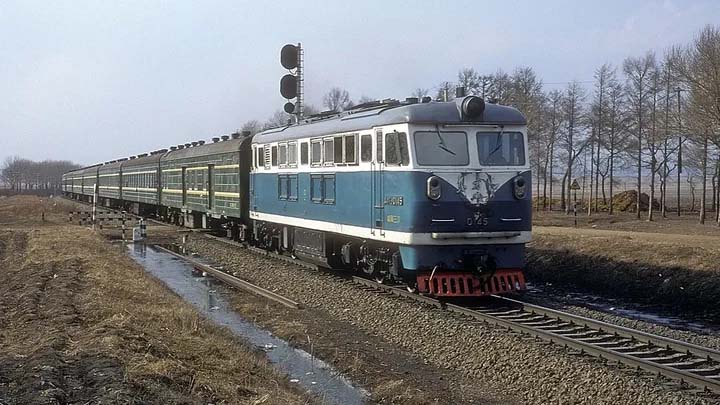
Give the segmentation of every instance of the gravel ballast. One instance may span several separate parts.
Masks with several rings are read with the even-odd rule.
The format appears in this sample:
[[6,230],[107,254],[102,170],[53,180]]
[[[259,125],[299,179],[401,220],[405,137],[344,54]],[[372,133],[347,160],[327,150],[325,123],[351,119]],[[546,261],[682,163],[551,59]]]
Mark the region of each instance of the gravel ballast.
[[454,314],[409,300],[365,291],[352,284],[289,264],[194,235],[188,244],[191,250],[214,260],[239,277],[303,303],[310,309],[322,309],[337,318],[350,323],[371,334],[376,334],[435,365],[459,371],[491,390],[512,396],[520,403],[537,404],[560,403],[613,404],[692,404],[719,403],[713,398],[700,395],[690,390],[681,391],[677,384],[667,384],[647,374],[605,364],[600,360],[573,354],[558,346],[537,341]]

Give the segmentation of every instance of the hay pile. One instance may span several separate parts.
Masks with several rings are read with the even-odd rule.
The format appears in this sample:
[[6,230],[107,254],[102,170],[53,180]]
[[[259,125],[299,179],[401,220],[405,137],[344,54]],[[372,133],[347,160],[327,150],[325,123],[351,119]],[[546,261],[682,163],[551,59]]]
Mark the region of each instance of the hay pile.
[[[630,212],[635,212],[636,208],[637,194],[637,190],[628,190],[613,196],[613,208],[615,211]],[[640,204],[641,210],[648,210],[650,197],[645,193],[641,193],[640,198]],[[660,207],[658,200],[653,198],[653,209],[659,209]]]

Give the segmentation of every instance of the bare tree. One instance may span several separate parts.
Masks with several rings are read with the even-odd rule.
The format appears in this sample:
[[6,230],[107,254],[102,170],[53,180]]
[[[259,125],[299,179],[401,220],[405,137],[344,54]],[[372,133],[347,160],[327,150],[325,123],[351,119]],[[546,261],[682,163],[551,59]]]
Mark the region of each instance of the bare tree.
[[478,95],[480,90],[479,81],[479,74],[472,68],[463,68],[458,74],[458,80],[457,84],[459,87],[463,87],[468,95]]
[[423,100],[421,99],[429,94],[429,90],[426,88],[417,88],[413,91],[412,96],[412,97],[416,97],[421,100]]
[[588,144],[581,136],[583,128],[582,117],[584,113],[583,104],[587,95],[579,82],[573,81],[568,86],[565,91],[562,108],[565,122],[567,126],[561,139],[561,142],[565,150],[566,166],[561,189],[562,199],[562,203],[561,208],[569,213],[571,204],[570,195],[570,185],[572,184],[573,166],[577,157]]
[[326,93],[323,99],[323,106],[332,111],[340,112],[352,106],[353,104],[347,91],[338,87],[332,87],[328,93]]
[[651,90],[651,83],[652,75],[655,69],[655,56],[652,52],[648,52],[644,57],[632,57],[625,59],[623,66],[623,70],[626,76],[626,90],[630,109],[633,116],[632,124],[634,127],[637,144],[637,189],[636,212],[637,220],[641,217],[640,211],[641,207],[640,199],[642,191],[642,168],[643,136],[646,131],[646,118]]

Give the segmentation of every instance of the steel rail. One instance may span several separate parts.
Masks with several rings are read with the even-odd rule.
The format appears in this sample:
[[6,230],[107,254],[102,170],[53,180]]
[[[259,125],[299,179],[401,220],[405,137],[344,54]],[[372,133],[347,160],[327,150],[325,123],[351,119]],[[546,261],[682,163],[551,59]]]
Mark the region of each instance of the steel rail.
[[[506,319],[496,314],[503,311],[499,308],[477,309],[445,302],[429,297],[416,294],[396,286],[381,284],[374,281],[358,277],[353,277],[353,282],[369,287],[386,291],[456,313],[551,342],[565,346],[602,359],[614,361],[660,375],[710,391],[720,393],[720,378],[713,378],[661,363],[662,357],[654,357],[656,361],[633,355],[562,334],[542,327],[523,324],[521,319],[540,315],[549,322],[555,318],[558,325],[558,319],[572,325],[585,329],[584,335],[612,335],[612,339],[620,339],[625,337],[639,347],[644,340],[650,346],[656,346],[664,351],[671,350],[686,357],[692,357],[699,359],[715,360],[720,352],[707,348],[591,319],[502,297],[493,297],[500,300],[512,303],[515,308],[506,315],[515,319]],[[678,358],[668,355],[669,360]],[[558,331],[560,325],[553,328]],[[645,350],[649,353],[656,353]]]
[[296,309],[301,309],[302,307],[300,303],[246,281],[233,276],[221,270],[200,262],[189,257],[178,253],[158,245],[154,245],[155,248],[169,254],[177,257],[191,264],[196,268],[205,272],[215,278],[229,285],[268,299],[288,307]]
[[[715,393],[720,393],[720,351],[576,315],[500,296],[492,296],[494,300],[504,305],[500,306],[475,308],[458,305],[408,291],[404,288],[380,283],[353,275],[350,280],[355,283],[371,289],[380,290],[492,324],[570,348],[595,357],[620,363],[656,374]],[[317,270],[322,268],[280,254],[246,246],[251,251],[290,263]],[[348,280],[339,274],[333,273],[338,279]],[[222,238],[205,235],[221,242]],[[706,369],[696,368],[711,363]],[[229,243],[244,246],[233,242]]]

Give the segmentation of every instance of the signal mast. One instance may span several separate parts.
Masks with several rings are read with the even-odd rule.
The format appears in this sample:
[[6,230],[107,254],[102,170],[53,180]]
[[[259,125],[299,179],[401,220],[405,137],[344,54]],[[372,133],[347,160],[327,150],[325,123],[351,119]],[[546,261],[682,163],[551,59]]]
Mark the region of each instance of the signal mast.
[[[281,50],[280,57],[281,64],[284,68],[288,69],[289,73],[283,76],[280,82],[280,93],[287,101],[284,106],[284,111],[289,114],[294,114],[298,124],[303,118],[303,52],[300,42],[296,45],[290,44],[285,45]],[[290,100],[295,99],[295,104]]]

